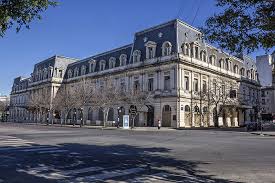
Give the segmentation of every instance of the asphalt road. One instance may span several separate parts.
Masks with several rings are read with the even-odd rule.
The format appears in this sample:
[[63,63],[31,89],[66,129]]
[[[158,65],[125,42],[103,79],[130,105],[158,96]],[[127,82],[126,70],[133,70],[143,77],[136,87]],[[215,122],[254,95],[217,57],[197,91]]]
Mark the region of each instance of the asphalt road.
[[141,131],[119,130],[107,130],[80,128],[58,127],[0,123],[0,182],[15,183],[52,183],[57,182],[66,183],[73,182],[77,183],[82,182],[182,182],[222,182],[226,183],[233,182],[275,182],[275,137],[264,137],[235,131],[203,130],[181,130]]

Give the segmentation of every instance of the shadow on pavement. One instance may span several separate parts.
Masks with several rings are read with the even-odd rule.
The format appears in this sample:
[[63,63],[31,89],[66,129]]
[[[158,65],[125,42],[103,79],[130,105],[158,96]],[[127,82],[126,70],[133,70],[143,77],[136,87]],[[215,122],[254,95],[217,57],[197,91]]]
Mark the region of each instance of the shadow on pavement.
[[[71,144],[65,143],[67,144],[59,144],[59,148],[62,149],[69,150],[63,154],[47,153],[49,154],[38,154],[37,152],[16,154],[18,160],[13,163],[14,167],[8,166],[4,169],[0,167],[1,172],[0,177],[5,182],[11,183],[20,182],[37,182],[41,183],[56,182],[80,182],[85,179],[85,176],[91,176],[89,172],[75,176],[67,175],[71,178],[52,179],[48,179],[42,176],[38,176],[43,173],[36,170],[35,175],[30,175],[29,173],[17,171],[18,169],[25,170],[38,167],[43,170],[43,167],[47,167],[46,172],[49,176],[50,169],[59,170],[65,172],[90,167],[100,167],[107,171],[113,172],[127,170],[135,168],[141,168],[141,171],[125,175],[112,176],[106,179],[90,181],[91,182],[119,181],[132,182],[143,182],[142,178],[153,174],[166,175],[162,178],[171,182],[189,182],[196,183],[200,182],[223,183],[232,183],[235,181],[215,178],[214,175],[201,175],[207,173],[200,170],[198,166],[202,164],[208,164],[204,162],[180,160],[169,156],[170,149],[164,148],[158,148],[154,147],[150,148],[143,148],[135,146],[125,145],[99,145]],[[94,172],[91,174],[102,174],[102,172]]]

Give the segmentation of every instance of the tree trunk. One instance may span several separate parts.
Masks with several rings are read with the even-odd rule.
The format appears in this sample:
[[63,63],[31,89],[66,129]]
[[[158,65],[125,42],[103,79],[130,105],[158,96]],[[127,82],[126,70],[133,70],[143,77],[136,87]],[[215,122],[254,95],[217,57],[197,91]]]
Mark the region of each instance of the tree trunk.
[[104,115],[103,124],[104,122],[103,126],[106,127],[106,125],[108,118],[109,109],[110,108],[104,110]]

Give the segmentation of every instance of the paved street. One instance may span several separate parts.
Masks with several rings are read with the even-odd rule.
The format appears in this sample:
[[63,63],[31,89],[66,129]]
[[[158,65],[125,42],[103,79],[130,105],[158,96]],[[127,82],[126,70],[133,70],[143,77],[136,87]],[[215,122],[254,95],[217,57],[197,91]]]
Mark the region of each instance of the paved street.
[[77,182],[193,182],[275,182],[275,137],[253,135],[246,132],[210,130],[186,130],[136,131],[116,130],[42,126],[5,123],[0,123],[0,182],[15,183],[48,183],[59,182],[64,183]]

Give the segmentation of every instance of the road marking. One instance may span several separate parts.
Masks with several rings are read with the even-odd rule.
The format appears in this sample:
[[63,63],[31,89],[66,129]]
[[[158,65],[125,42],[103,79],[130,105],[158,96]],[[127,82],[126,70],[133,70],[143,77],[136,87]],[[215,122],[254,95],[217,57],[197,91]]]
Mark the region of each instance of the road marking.
[[41,154],[54,153],[60,153],[69,151],[67,150],[62,150],[56,149],[58,150],[52,150],[40,151],[37,153]]
[[[35,143],[33,142],[21,139],[16,137],[10,136],[0,136],[0,146],[9,146],[14,147],[25,146],[29,146]],[[0,148],[0,150],[8,150],[6,149]]]
[[81,182],[81,183],[97,181],[101,181],[106,179],[118,177],[133,174],[138,173],[145,170],[144,168],[130,168],[132,169],[120,170],[110,171],[106,171],[103,173],[93,175],[82,177],[77,178],[75,179],[76,181],[74,182]]
[[[79,169],[71,170],[60,170],[56,169],[51,166],[46,166],[44,165],[40,167],[31,168],[27,170],[21,169],[17,169],[18,172],[22,172],[38,177],[42,177],[48,179],[54,179],[56,180],[61,179],[65,179],[70,178],[75,175],[83,173],[101,171],[106,169],[107,168],[97,167],[88,167]],[[46,171],[44,174],[43,171]],[[52,172],[49,172],[50,171]]]
[[47,150],[45,151],[52,150],[56,150],[59,148],[55,147],[44,147],[46,148],[42,147],[37,147],[33,148],[20,150],[18,151],[27,152],[33,152],[40,151],[44,151]]
[[160,172],[161,173],[150,174],[152,175],[147,175],[131,179],[129,179],[125,181],[121,181],[118,183],[125,183],[129,182],[134,183],[144,182],[148,183],[153,182],[151,183],[158,182],[166,182],[170,180],[166,178],[170,175],[171,175],[171,174]]

